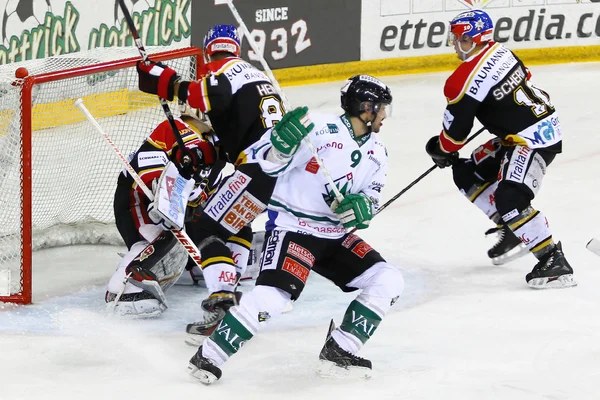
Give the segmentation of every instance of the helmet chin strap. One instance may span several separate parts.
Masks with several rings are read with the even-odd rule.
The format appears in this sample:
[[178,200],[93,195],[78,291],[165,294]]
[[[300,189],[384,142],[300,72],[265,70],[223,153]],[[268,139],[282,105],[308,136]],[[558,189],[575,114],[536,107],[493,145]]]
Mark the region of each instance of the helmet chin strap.
[[371,133],[372,131],[372,122],[375,120],[368,121],[368,122],[362,119],[360,115],[358,117],[361,122],[365,125],[367,129],[367,133]]
[[476,43],[472,42],[471,48],[467,51],[465,51],[463,50],[461,45],[459,43],[458,48],[459,50],[462,54],[461,58],[463,61],[467,59],[468,58],[467,56],[470,52],[474,50],[476,46]]

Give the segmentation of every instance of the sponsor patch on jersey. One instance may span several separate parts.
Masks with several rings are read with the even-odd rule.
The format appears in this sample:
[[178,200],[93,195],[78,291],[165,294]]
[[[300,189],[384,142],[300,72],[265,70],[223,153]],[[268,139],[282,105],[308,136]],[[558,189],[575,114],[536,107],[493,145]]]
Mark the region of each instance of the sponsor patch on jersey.
[[168,159],[166,153],[159,151],[150,151],[138,153],[137,157],[138,167],[141,168],[149,166],[167,165]]
[[282,267],[282,270],[287,272],[296,277],[304,283],[306,283],[310,270],[298,262],[288,257],[287,256],[284,260]]
[[353,234],[348,235],[350,236],[345,237],[347,238],[342,242],[342,246],[349,249],[356,241],[360,240],[361,239],[357,236]]
[[335,124],[327,124],[328,129],[331,134],[335,134],[339,133],[339,127]]
[[277,263],[278,255],[281,247],[280,242],[280,236],[281,232],[277,230],[273,230],[267,241],[264,252],[263,257],[261,268],[264,269],[274,269],[275,267],[274,262]]
[[310,251],[303,247],[295,243],[290,241],[287,252],[290,255],[296,257],[308,265],[312,267],[314,265],[315,259],[314,255]]
[[444,113],[443,124],[444,127],[446,131],[450,129],[450,125],[451,126],[454,119],[454,117],[452,113],[448,110],[446,109]]
[[254,220],[262,211],[266,209],[266,205],[248,192],[244,192],[232,205],[230,209],[226,213],[220,224],[233,233],[237,232],[247,224]]
[[218,221],[225,212],[229,209],[231,204],[237,199],[243,190],[247,187],[251,180],[249,176],[237,170],[233,175],[213,196],[210,200],[205,211],[214,219]]
[[313,156],[307,164],[305,168],[306,171],[311,173],[316,175],[320,167],[318,163],[315,158]]
[[363,241],[362,241],[356,245],[351,251],[359,257],[364,258],[366,254],[367,254],[374,249],[367,243]]
[[524,180],[528,165],[533,151],[529,148],[524,146],[516,146],[511,158],[506,172],[505,179],[506,180],[522,183]]

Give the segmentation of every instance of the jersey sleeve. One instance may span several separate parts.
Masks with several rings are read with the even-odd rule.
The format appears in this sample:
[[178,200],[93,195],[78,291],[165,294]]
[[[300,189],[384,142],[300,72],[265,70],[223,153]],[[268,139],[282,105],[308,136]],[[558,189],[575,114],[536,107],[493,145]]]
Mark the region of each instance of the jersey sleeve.
[[443,123],[443,128],[440,134],[440,146],[442,150],[449,153],[458,151],[463,147],[470,132],[473,126],[476,114],[481,103],[479,101],[465,93],[466,78],[465,76],[468,71],[463,71],[459,68],[447,81],[444,88],[444,94],[449,102],[444,112]]
[[187,101],[190,106],[198,109],[204,113],[212,112],[224,112],[230,105],[233,98],[233,92],[231,84],[227,76],[223,73],[218,74],[210,73],[199,80],[191,82],[188,87],[188,96]]

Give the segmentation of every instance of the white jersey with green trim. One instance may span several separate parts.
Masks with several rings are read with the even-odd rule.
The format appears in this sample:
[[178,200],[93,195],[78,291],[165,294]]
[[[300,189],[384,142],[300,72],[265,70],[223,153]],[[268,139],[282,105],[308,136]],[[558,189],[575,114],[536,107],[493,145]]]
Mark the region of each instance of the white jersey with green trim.
[[[326,238],[339,238],[345,234],[346,230],[330,207],[334,197],[328,182],[308,147],[303,142],[289,164],[283,165],[267,161],[267,155],[271,147],[269,130],[247,155],[257,160],[265,173],[279,177],[268,207],[268,215],[267,230],[277,229],[296,232]],[[354,193],[363,193],[372,200],[374,214],[379,204],[380,193],[386,182],[387,166],[387,151],[379,136],[375,132],[356,138],[347,116],[329,115],[310,113],[309,117],[316,125],[309,135],[309,138],[337,186],[343,194]]]

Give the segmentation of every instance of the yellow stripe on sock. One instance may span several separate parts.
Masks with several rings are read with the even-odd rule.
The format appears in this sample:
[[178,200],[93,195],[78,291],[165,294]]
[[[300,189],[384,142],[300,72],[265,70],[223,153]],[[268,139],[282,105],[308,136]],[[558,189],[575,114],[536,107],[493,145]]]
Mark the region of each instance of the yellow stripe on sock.
[[491,185],[491,183],[485,183],[485,184],[481,186],[478,190],[469,197],[470,202],[474,202],[481,193]]
[[212,257],[202,261],[202,269],[204,269],[209,266],[216,263],[224,263],[232,265],[235,265],[231,257],[223,256],[219,256],[215,257]]
[[520,227],[532,219],[539,214],[539,211],[536,210],[535,212],[531,214],[527,217],[517,221],[509,226],[509,227],[513,232],[517,230]]
[[227,239],[228,242],[232,242],[237,243],[246,248],[246,249],[250,249],[251,247],[251,242],[248,241],[242,238],[235,236],[233,236]]
[[548,239],[540,243],[530,250],[531,252],[535,253],[541,250],[547,246],[551,245],[553,242],[552,236],[551,235]]

